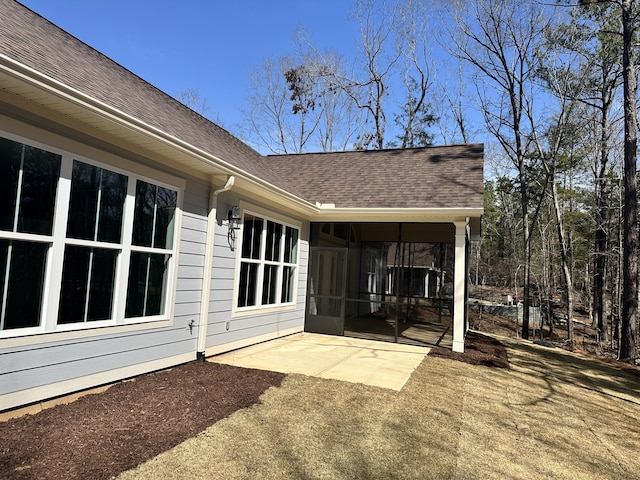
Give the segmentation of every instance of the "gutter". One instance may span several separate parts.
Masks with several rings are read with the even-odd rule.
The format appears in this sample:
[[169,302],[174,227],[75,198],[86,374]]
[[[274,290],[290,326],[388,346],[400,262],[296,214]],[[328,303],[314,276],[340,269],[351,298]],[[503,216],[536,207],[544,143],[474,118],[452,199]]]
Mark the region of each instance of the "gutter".
[[229,175],[225,184],[222,188],[209,192],[209,210],[207,220],[207,230],[205,248],[205,260],[204,265],[200,315],[199,322],[196,358],[199,361],[205,361],[205,354],[208,320],[208,316],[212,270],[213,264],[213,253],[215,241],[215,230],[217,207],[217,201],[218,195],[231,189],[236,181],[234,175]]
[[469,217],[482,217],[485,208],[463,207],[425,207],[399,208],[395,207],[389,208],[337,207],[333,204],[325,204],[315,203],[313,214],[309,217],[309,221],[356,221],[379,221],[380,217],[387,220],[392,217],[394,221],[415,222],[443,222],[447,223],[458,220],[462,221]]

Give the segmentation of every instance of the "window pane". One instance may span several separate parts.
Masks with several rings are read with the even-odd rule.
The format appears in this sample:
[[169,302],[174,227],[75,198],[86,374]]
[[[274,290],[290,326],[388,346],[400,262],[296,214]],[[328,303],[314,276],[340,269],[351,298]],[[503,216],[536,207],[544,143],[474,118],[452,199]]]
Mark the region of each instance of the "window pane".
[[263,219],[261,218],[246,214],[244,219],[243,226],[242,258],[260,259],[260,253],[261,239],[263,228]]
[[125,314],[126,318],[156,315],[164,314],[164,300],[166,295],[167,273],[167,267],[171,255],[134,252],[131,255]]
[[283,261],[286,263],[296,263],[297,259],[298,234],[298,230],[291,227],[286,227],[285,240],[285,246],[284,257]]
[[93,249],[85,247],[67,246],[65,252],[58,323],[63,324],[87,321],[107,320],[111,318],[115,278],[115,274],[118,251],[107,249]]
[[0,230],[14,231],[14,224],[16,201],[21,160],[22,150],[22,144],[6,139],[0,137],[0,177],[2,184],[2,188],[0,188]]
[[175,212],[177,204],[177,192],[163,187],[157,187],[157,207],[155,231],[154,247],[172,249],[175,216]]
[[281,300],[282,303],[288,303],[293,301],[293,289],[294,271],[295,271],[294,267],[286,266],[283,269]]
[[147,288],[147,298],[145,316],[154,315],[159,315],[164,313],[164,302],[166,291],[166,280],[167,266],[171,255],[157,254],[149,254],[149,274]]
[[23,173],[18,224],[18,231],[22,232],[48,235],[52,233],[54,207],[60,171],[61,156],[29,146],[25,146],[24,153]]
[[134,220],[133,243],[142,246],[171,249],[173,245],[175,211],[177,204],[177,191],[153,185],[142,181],[137,181],[136,192],[136,204]]
[[89,296],[89,309],[87,317],[87,321],[104,320],[112,318],[113,299],[118,252],[119,251],[107,249],[93,249],[94,256],[93,258],[90,289]]
[[91,249],[85,247],[67,246],[65,250],[58,323],[65,324],[84,321],[84,313],[86,301],[88,276],[89,272],[90,253]]
[[123,175],[75,160],[73,166],[70,205],[67,232],[67,237],[118,243],[121,239],[123,211],[127,190],[127,177]]
[[282,234],[282,225],[271,221],[267,221],[267,229],[266,246],[265,259],[269,261],[276,261],[280,260],[280,245]]
[[265,265],[264,270],[263,279],[262,302],[263,305],[274,304],[276,303],[276,293],[278,265]]
[[133,232],[133,244],[143,246],[151,247],[152,245],[154,212],[155,208],[156,186],[142,181],[137,181],[136,188],[136,195],[135,210]]
[[0,264],[3,268],[0,274],[2,278],[2,294],[6,296],[6,301],[2,307],[2,321],[3,329],[21,328],[38,326],[40,321],[45,270],[47,253],[49,245],[40,243],[29,242],[0,240]]
[[238,307],[252,306],[256,304],[256,292],[258,268],[257,264],[243,262],[240,269],[238,303]]
[[341,239],[346,240],[347,240],[348,236],[348,231],[347,224],[341,223],[335,223],[334,226],[334,236]]
[[95,235],[95,222],[98,203],[98,195],[100,184],[100,168],[80,162],[74,160],[73,166],[69,214],[67,226],[67,237],[74,238],[93,240]]
[[114,243],[119,243],[121,239],[124,205],[127,193],[127,189],[128,177],[108,170],[103,170],[102,183],[102,192],[100,206],[100,211],[97,240]]
[[[50,235],[52,231],[54,208],[60,170],[61,156],[43,150],[6,139],[0,139],[0,173],[1,177],[0,202],[0,229],[20,232]],[[19,210],[16,224],[16,204],[19,196]]]

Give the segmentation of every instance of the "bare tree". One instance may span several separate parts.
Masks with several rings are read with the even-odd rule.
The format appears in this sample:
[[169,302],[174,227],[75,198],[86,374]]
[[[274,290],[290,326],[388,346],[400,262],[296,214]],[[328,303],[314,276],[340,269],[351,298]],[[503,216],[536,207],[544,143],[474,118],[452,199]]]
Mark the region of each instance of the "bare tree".
[[[468,118],[468,114],[469,106],[465,104],[464,89],[464,73],[462,62],[458,61],[455,71],[455,85],[450,82],[441,85],[438,93],[445,101],[436,106],[436,113],[440,121],[438,123],[441,135],[445,143],[458,143],[456,142],[468,143],[473,133],[471,124]],[[452,122],[447,121],[450,117]]]
[[[588,61],[580,52],[573,48],[556,48],[569,45],[577,45],[582,36],[582,32],[576,29],[556,28],[549,27],[545,33],[546,41],[535,55],[538,61],[537,75],[555,102],[549,101],[547,107],[555,106],[552,118],[542,136],[534,127],[532,139],[550,184],[550,195],[553,206],[560,253],[560,265],[565,287],[566,310],[569,345],[574,348],[573,308],[574,304],[573,251],[570,244],[570,236],[565,227],[564,213],[560,200],[557,176],[563,171],[568,171],[572,179],[575,168],[586,155],[580,141],[590,120],[587,107],[579,101],[591,85],[588,76],[583,74]],[[526,109],[532,126],[536,124],[532,110]]]
[[585,87],[578,97],[593,113],[585,116],[593,119],[592,166],[594,201],[594,244],[592,277],[593,281],[592,313],[594,327],[598,328],[602,340],[608,341],[608,322],[605,305],[606,282],[609,263],[609,247],[614,244],[609,242],[610,204],[610,188],[611,158],[614,145],[614,106],[622,80],[621,57],[622,43],[619,35],[614,32],[617,30],[616,21],[609,13],[607,8],[596,8],[570,9],[570,22],[558,26],[553,41],[553,48],[574,53],[580,56],[583,60],[575,75],[584,81]]
[[244,112],[243,137],[260,150],[266,150],[273,153],[302,153],[317,127],[317,117],[313,115],[311,105],[313,92],[292,93],[285,74],[295,69],[300,78],[297,82],[307,84],[299,89],[308,88],[307,70],[298,67],[296,60],[291,57],[284,56],[277,59],[266,59],[261,66],[253,69],[251,79],[251,92],[247,99],[249,109]]
[[393,40],[398,23],[398,10],[396,4],[384,1],[366,0],[357,0],[354,17],[359,22],[360,42],[360,53],[355,62],[359,67],[352,72],[333,72],[331,81],[353,101],[357,108],[365,113],[365,128],[359,135],[355,144],[356,149],[366,149],[372,146],[378,149],[384,148],[387,123],[387,102],[393,70],[400,58],[401,52],[393,48]]
[[529,338],[529,317],[531,274],[531,251],[533,227],[538,210],[530,211],[529,171],[532,167],[528,149],[531,136],[531,127],[529,123],[536,115],[526,115],[527,110],[533,111],[535,95],[534,68],[534,54],[548,20],[543,7],[533,2],[518,3],[508,0],[480,0],[470,3],[458,1],[451,7],[446,6],[455,28],[450,35],[453,48],[451,52],[476,70],[476,90],[487,129],[498,141],[511,160],[517,172],[521,203],[523,238],[523,271],[524,281],[522,337]]
[[[634,362],[637,356],[638,272],[639,237],[637,215],[638,202],[637,193],[637,133],[638,129],[637,112],[637,62],[635,53],[637,31],[639,24],[640,6],[636,0],[580,0],[578,3],[589,12],[604,13],[619,20],[617,32],[622,40],[622,63],[624,127],[624,150],[623,175],[624,197],[622,213],[622,229],[623,233],[622,252],[622,301],[619,350],[618,355],[619,359]],[[608,32],[604,27],[600,32]]]
[[638,127],[637,118],[637,90],[636,67],[633,54],[635,47],[634,39],[638,23],[638,16],[640,12],[636,1],[630,0],[622,0],[620,4],[622,24],[623,53],[624,137],[624,197],[623,220],[624,235],[623,252],[623,304],[622,309],[620,346],[618,355],[619,359],[627,361],[635,361],[637,355],[636,338],[638,306],[638,233],[637,210],[638,206],[637,191],[637,131]]
[[[314,134],[314,145],[318,144],[322,151],[347,150],[363,127],[363,116],[361,112],[335,79],[343,77],[344,61],[342,56],[332,51],[321,52],[314,46],[305,29],[299,28],[296,33],[301,61],[300,66],[308,72],[310,79],[314,84],[315,104],[318,108],[314,109],[314,113],[317,117],[317,128]],[[293,85],[289,82],[290,90]]]
[[415,0],[406,0],[399,6],[396,39],[396,48],[400,55],[397,66],[405,89],[405,96],[406,100],[401,109],[401,113],[396,116],[396,122],[401,128],[401,133],[397,136],[401,141],[400,148],[428,145],[432,143],[433,136],[427,132],[428,128],[437,121],[432,108],[428,101],[428,95],[433,83],[434,63],[431,58],[430,48],[429,13],[430,2]]
[[183,104],[201,115],[206,117],[210,111],[209,107],[207,103],[207,99],[200,94],[197,90],[191,88],[187,88],[176,95],[176,99]]

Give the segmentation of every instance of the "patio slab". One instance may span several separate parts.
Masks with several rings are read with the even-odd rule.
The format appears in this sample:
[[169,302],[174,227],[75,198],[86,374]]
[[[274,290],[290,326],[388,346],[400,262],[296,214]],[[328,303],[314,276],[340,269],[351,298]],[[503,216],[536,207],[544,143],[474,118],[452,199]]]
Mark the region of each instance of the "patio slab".
[[425,347],[303,332],[214,356],[207,359],[209,361],[243,367],[275,371],[283,373],[296,373],[323,378],[359,383],[400,391],[415,369],[422,361],[430,349]]

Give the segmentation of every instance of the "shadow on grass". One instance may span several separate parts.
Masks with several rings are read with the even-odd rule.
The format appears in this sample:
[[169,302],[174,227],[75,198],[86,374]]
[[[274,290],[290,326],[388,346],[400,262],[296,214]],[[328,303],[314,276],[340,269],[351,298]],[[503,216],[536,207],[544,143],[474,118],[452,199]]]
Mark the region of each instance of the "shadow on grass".
[[576,354],[559,349],[552,349],[526,343],[513,341],[508,343],[508,348],[512,353],[510,358],[512,363],[526,369],[540,378],[546,378],[567,384],[614,397],[640,405],[640,380],[636,374],[597,359]]

